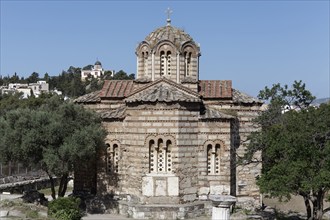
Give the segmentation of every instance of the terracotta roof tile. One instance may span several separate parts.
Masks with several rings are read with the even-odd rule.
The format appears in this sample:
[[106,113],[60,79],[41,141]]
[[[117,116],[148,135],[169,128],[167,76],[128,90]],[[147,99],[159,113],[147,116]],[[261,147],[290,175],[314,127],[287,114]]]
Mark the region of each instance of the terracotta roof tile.
[[102,91],[94,91],[96,92],[89,93],[79,97],[73,101],[76,103],[94,103],[99,102],[101,101],[100,96],[100,92]]
[[100,95],[101,99],[102,97],[113,98],[124,98],[128,96],[132,91],[134,86],[133,84],[133,80],[106,80],[103,87],[101,92]]

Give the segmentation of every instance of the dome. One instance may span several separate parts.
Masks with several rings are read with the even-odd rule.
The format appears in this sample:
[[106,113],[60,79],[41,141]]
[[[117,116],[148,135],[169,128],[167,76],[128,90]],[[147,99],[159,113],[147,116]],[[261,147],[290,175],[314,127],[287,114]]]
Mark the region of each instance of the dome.
[[100,61],[96,61],[94,65],[102,65]]
[[159,28],[149,34],[145,39],[145,41],[149,43],[150,47],[152,48],[160,42],[160,41],[167,40],[171,41],[178,49],[185,43],[188,42],[192,42],[195,44],[191,36],[183,31],[183,30],[177,28],[170,25],[168,25]]

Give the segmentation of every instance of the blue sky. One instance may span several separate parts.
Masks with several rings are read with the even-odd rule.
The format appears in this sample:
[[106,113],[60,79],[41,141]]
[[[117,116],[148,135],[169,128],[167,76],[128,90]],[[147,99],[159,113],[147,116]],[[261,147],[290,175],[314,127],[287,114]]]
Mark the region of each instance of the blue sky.
[[15,72],[21,76],[28,76],[35,71],[42,76],[47,72],[51,75],[57,75],[71,66],[82,67],[95,62],[98,57],[105,69],[123,70],[129,73],[136,73],[136,63],[135,48],[150,32],[166,24],[166,10],[169,6],[173,11],[171,17],[172,25],[184,29],[201,46],[200,71],[200,79],[233,79],[233,87],[254,96],[262,89],[275,83],[292,84],[294,80],[303,80],[311,92],[319,98],[330,97],[329,48],[329,1],[73,1],[17,1],[1,0],[1,45],[0,72],[2,76],[11,75]]

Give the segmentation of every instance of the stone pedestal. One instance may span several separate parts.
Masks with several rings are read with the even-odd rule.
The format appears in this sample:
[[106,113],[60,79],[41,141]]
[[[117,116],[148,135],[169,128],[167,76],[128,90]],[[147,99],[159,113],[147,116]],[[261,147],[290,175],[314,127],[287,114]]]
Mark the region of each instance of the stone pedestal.
[[230,218],[230,209],[232,205],[236,202],[236,197],[231,196],[215,195],[210,195],[209,198],[212,202],[213,203],[212,214],[212,220],[229,220]]
[[212,220],[229,220],[230,218],[230,208],[232,204],[233,203],[223,202],[221,204],[217,206],[212,208]]
[[172,174],[148,174],[142,178],[142,194],[145,196],[153,197],[154,196],[178,196],[179,194],[179,178]]

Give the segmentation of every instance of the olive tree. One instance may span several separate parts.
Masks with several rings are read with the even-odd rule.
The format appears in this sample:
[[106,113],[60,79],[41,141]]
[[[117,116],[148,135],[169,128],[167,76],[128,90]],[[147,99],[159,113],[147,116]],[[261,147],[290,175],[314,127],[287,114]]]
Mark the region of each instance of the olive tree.
[[53,176],[60,178],[60,183],[58,192],[58,196],[63,197],[66,191],[69,174],[74,171],[74,166],[77,162],[82,163],[89,160],[94,157],[98,148],[104,146],[104,141],[106,134],[105,130],[101,125],[101,119],[97,114],[86,109],[81,106],[71,103],[64,102],[55,96],[38,109],[17,109],[8,111],[0,117],[0,153],[2,161],[19,161],[29,165],[37,165],[48,174],[52,185],[52,198],[56,198],[55,186]]

